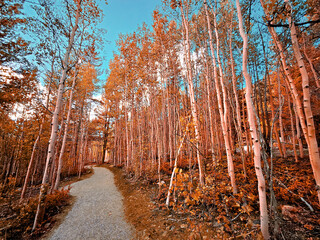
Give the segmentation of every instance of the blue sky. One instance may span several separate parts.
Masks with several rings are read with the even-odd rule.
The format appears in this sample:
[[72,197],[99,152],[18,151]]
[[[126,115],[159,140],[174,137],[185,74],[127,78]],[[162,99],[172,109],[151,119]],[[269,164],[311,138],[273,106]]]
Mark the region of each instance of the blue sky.
[[[113,56],[113,52],[116,52],[117,50],[116,42],[120,33],[131,33],[133,32],[144,23],[144,22],[150,26],[152,23],[152,13],[157,7],[161,8],[161,0],[108,0],[108,5],[105,4],[105,0],[96,0],[103,12],[104,16],[103,21],[99,27],[107,30],[107,34],[103,37],[107,42],[105,43],[103,48],[100,53],[100,56],[104,58],[102,65],[102,69],[105,73],[98,77],[101,80],[99,85],[102,86],[106,79],[105,71],[108,67],[109,63]],[[29,17],[35,15],[35,13],[30,7],[31,4],[37,4],[37,1],[29,0],[25,4],[23,12]],[[97,92],[95,97],[100,99],[102,90],[98,94]],[[92,115],[95,107],[94,106],[90,115]],[[91,119],[94,116],[90,116]]]
[[109,62],[112,58],[113,52],[117,50],[116,42],[120,33],[131,33],[136,30],[140,26],[142,26],[143,22],[147,23],[148,25],[152,25],[152,14],[156,7],[161,7],[161,0],[108,0],[108,5],[105,5],[102,0],[100,5],[103,10],[104,15],[104,19],[100,27],[106,29],[107,31],[105,38],[108,41],[100,54],[106,58],[103,64],[103,68],[107,68]]
[[[100,53],[100,57],[104,58],[101,69],[104,73],[98,78],[102,81],[101,84],[105,81],[106,77],[105,73],[107,69],[110,61],[113,56],[113,52],[117,51],[116,42],[120,33],[131,33],[134,31],[145,22],[149,25],[153,24],[152,23],[152,13],[157,7],[161,8],[161,0],[108,0],[108,5],[105,4],[105,0],[96,0],[99,6],[102,10],[104,15],[103,21],[99,27],[105,29],[108,33],[103,37],[106,41]],[[27,16],[32,16],[36,13],[30,8],[30,4],[37,2],[35,1],[26,1],[25,7],[24,11]]]

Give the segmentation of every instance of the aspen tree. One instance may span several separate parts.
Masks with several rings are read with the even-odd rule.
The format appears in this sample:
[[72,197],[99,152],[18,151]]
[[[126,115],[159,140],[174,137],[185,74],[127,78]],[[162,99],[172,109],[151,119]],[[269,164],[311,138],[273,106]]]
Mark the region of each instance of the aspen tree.
[[[298,64],[300,73],[302,78],[303,104],[302,104],[297,88],[293,80],[292,75],[289,70],[284,53],[284,49],[281,43],[278,38],[277,34],[273,27],[268,24],[268,29],[275,44],[278,50],[283,70],[286,76],[292,97],[294,101],[296,112],[299,118],[301,127],[308,146],[310,160],[313,171],[317,189],[319,202],[320,202],[320,159],[318,145],[317,140],[315,136],[315,129],[311,107],[310,98],[309,79],[301,53],[297,38],[296,27],[292,19],[291,7],[288,1],[285,1],[286,4],[290,13],[289,13],[288,17],[292,46],[296,60]],[[264,2],[260,0],[262,6],[267,20],[272,23],[270,15],[267,11]],[[303,151],[300,150],[301,155]]]
[[76,4],[76,12],[75,21],[73,25],[69,40],[68,46],[65,53],[63,61],[63,67],[61,75],[59,82],[59,86],[57,100],[52,120],[52,126],[47,155],[45,168],[42,181],[41,188],[39,196],[39,201],[32,230],[35,230],[38,224],[39,216],[43,201],[43,197],[45,194],[45,186],[47,182],[48,168],[53,156],[57,133],[58,131],[58,119],[62,104],[62,98],[64,90],[65,81],[67,74],[69,62],[70,55],[74,42],[75,36],[78,26],[80,16],[82,0],[78,0]]
[[304,109],[307,126],[307,137],[309,140],[307,141],[309,150],[309,154],[311,165],[313,170],[314,176],[316,183],[316,189],[318,193],[318,199],[320,204],[320,158],[318,144],[316,136],[315,128],[311,106],[310,99],[311,99],[310,94],[309,78],[302,55],[300,49],[298,41],[296,27],[294,22],[292,18],[292,9],[291,4],[288,0],[284,0],[285,5],[288,9],[288,19],[291,38],[292,46],[295,58],[298,64],[302,80],[303,100]]
[[235,65],[233,56],[232,43],[232,29],[230,30],[229,43],[229,48],[231,65],[232,77],[232,87],[235,101],[236,105],[235,107],[236,109],[236,123],[238,134],[240,152],[242,163],[244,176],[247,177],[245,159],[244,152],[243,145],[244,147],[243,140],[243,135],[241,119],[240,106],[239,102],[237,89],[236,82]]
[[[205,10],[206,14],[207,24],[209,35],[209,42],[211,53],[212,60],[212,64],[214,69],[214,76],[216,92],[218,102],[220,118],[222,129],[224,140],[227,156],[228,167],[228,171],[231,182],[232,189],[234,194],[237,193],[237,189],[234,170],[233,160],[230,145],[230,139],[228,135],[227,128],[227,113],[226,94],[221,63],[219,55],[220,55],[219,50],[219,38],[216,25],[216,21],[214,18],[214,25],[217,44],[217,48],[214,52],[213,44],[213,40],[211,26],[207,6],[206,0],[204,0]],[[215,54],[217,54],[218,61],[218,65],[220,76],[218,77],[217,67]],[[221,99],[219,83],[218,79],[220,79],[220,83],[222,91],[223,99]],[[215,12],[214,17],[215,19]]]
[[[35,141],[34,142],[30,159],[28,166],[27,171],[24,182],[21,194],[21,198],[22,200],[25,196],[29,180],[31,174],[32,166],[34,163],[36,151],[37,148],[40,140],[41,135],[43,131],[43,126],[45,121],[45,117],[44,116],[40,125],[37,137]],[[51,67],[51,71],[49,80],[48,91],[46,99],[45,108],[48,108],[50,95],[51,93],[51,86],[53,78],[54,71],[54,67],[55,57],[54,55],[52,60]]]
[[278,92],[279,110],[279,124],[281,140],[280,139],[281,143],[279,146],[280,152],[282,157],[287,158],[285,143],[285,138],[283,126],[282,110],[283,106],[282,101],[283,103],[284,99],[282,96],[281,89],[281,80],[279,76],[279,71],[277,72],[278,86]]
[[58,166],[57,171],[55,184],[53,189],[55,190],[58,189],[59,184],[60,182],[60,178],[62,166],[62,159],[64,154],[66,143],[68,131],[69,124],[70,122],[72,106],[73,96],[75,86],[78,73],[78,70],[79,66],[76,66],[75,71],[73,78],[71,89],[70,88],[69,104],[66,122],[65,123],[64,133],[61,147],[58,162]]
[[293,113],[292,115],[291,100],[289,94],[288,95],[288,107],[290,115],[291,132],[292,136],[292,142],[294,154],[295,160],[295,162],[298,162],[298,157],[296,147],[296,137],[294,124]]
[[[197,159],[199,170],[199,177],[200,185],[204,185],[204,182],[203,163],[202,162],[199,150],[200,139],[200,135],[199,131],[200,129],[199,125],[198,114],[195,101],[194,87],[193,80],[193,75],[191,65],[190,49],[189,28],[188,16],[189,12],[188,7],[189,9],[188,3],[184,1],[180,1],[179,3],[180,11],[182,18],[183,32],[184,40],[184,44],[183,42],[185,56],[186,60],[187,70],[187,80],[188,84],[189,96],[190,103],[192,116],[194,125],[196,142],[196,147]],[[185,6],[186,12],[187,13],[184,12],[183,5]]]
[[320,88],[320,79],[319,79],[316,71],[313,64],[312,60],[307,53],[305,39],[305,37],[303,37],[303,51],[304,55],[308,62],[310,66],[313,76],[315,80],[316,86],[318,88]]
[[252,84],[251,77],[247,69],[248,59],[248,38],[246,33],[243,27],[243,21],[240,4],[239,0],[236,0],[236,4],[239,23],[239,28],[240,34],[243,40],[242,66],[243,75],[245,79],[246,85],[246,96],[245,94],[247,108],[248,120],[250,128],[251,136],[253,141],[254,149],[254,159],[255,171],[257,176],[258,184],[259,201],[260,209],[260,213],[261,231],[264,239],[270,239],[269,231],[268,227],[269,223],[269,219],[267,206],[266,189],[265,179],[263,173],[261,163],[261,146],[259,138],[257,129],[257,125],[254,114],[254,106],[252,100]]

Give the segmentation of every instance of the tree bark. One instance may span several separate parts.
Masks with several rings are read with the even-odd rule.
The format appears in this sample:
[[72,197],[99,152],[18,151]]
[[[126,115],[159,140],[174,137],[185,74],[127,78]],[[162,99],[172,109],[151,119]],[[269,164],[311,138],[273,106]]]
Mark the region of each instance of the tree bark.
[[243,145],[244,147],[243,140],[243,136],[241,120],[240,106],[239,104],[237,88],[236,83],[236,78],[233,54],[232,47],[232,30],[230,31],[229,42],[229,46],[230,56],[232,75],[232,84],[234,97],[236,105],[236,115],[237,129],[238,133],[237,134],[239,137],[239,145],[241,158],[242,162],[244,177],[246,178],[247,176],[246,171],[246,167],[244,154],[243,150],[244,152]]
[[254,147],[254,159],[255,171],[257,176],[258,182],[258,187],[259,199],[260,211],[261,231],[264,239],[270,239],[269,230],[268,228],[269,222],[266,193],[266,186],[261,164],[261,146],[257,130],[257,126],[256,121],[254,117],[254,108],[252,100],[252,86],[251,77],[247,70],[248,56],[248,39],[246,34],[243,28],[243,21],[240,4],[239,0],[236,0],[236,4],[239,22],[239,26],[240,34],[243,40],[242,68],[243,73],[246,83],[246,99],[248,119],[250,127],[251,136],[253,141]]
[[[21,195],[21,201],[25,196],[26,191],[28,184],[28,183],[31,173],[32,166],[35,158],[36,150],[38,146],[42,132],[43,128],[44,120],[45,122],[45,117],[43,117],[43,118],[40,125],[37,137],[33,145],[32,153],[30,159],[25,179],[22,190]],[[52,61],[51,68],[51,73],[49,85],[48,94],[46,99],[46,103],[45,108],[47,109],[49,104],[49,100],[51,91],[51,85],[53,78],[54,64],[55,58],[54,56]]]
[[288,19],[291,38],[292,45],[295,57],[298,64],[300,73],[302,78],[302,82],[303,98],[304,109],[307,125],[307,133],[309,141],[307,141],[309,150],[309,154],[311,165],[313,170],[314,176],[316,183],[316,191],[317,189],[319,204],[320,202],[320,158],[318,144],[316,136],[315,128],[311,106],[310,98],[310,92],[309,79],[308,75],[303,59],[298,42],[297,34],[295,24],[292,19],[292,9],[289,0],[283,0],[291,12],[288,15]]
[[[200,130],[195,100],[194,88],[192,76],[191,60],[190,53],[189,27],[189,24],[185,14],[183,8],[182,4],[180,4],[180,9],[182,17],[182,21],[184,30],[183,35],[185,39],[184,48],[186,58],[187,72],[187,78],[189,89],[189,96],[193,121],[194,125],[196,142],[196,147],[197,159],[199,171],[199,177],[200,185],[204,185],[203,166],[202,167],[203,164],[201,159],[199,150],[200,136],[199,130]],[[188,13],[188,6],[186,6],[187,10],[187,15]]]
[[[205,10],[206,14],[207,24],[209,35],[209,42],[214,70],[215,85],[218,102],[220,119],[221,123],[222,129],[225,145],[227,157],[228,167],[228,172],[230,179],[234,195],[237,193],[237,189],[234,170],[233,161],[232,155],[230,147],[230,141],[227,130],[227,111],[226,96],[224,83],[223,76],[222,68],[219,55],[219,40],[216,25],[216,21],[214,18],[215,34],[216,32],[217,50],[216,50],[218,61],[218,67],[220,71],[220,82],[222,90],[223,103],[220,94],[220,89],[218,81],[218,77],[215,53],[213,46],[213,42],[211,26],[208,12],[206,0],[204,0]],[[214,16],[215,19],[215,13],[213,10]]]
[[68,46],[65,53],[63,61],[63,67],[61,75],[59,82],[58,93],[55,109],[53,114],[51,134],[49,142],[48,151],[47,155],[45,168],[42,181],[39,197],[39,202],[38,204],[34,222],[32,229],[33,232],[37,226],[39,220],[40,211],[42,207],[42,204],[45,193],[45,186],[47,182],[48,168],[53,156],[57,133],[58,131],[58,119],[62,104],[62,100],[64,89],[65,81],[68,69],[70,55],[71,51],[74,41],[76,30],[77,32],[81,8],[81,0],[77,4],[76,17],[75,22],[72,28],[72,31],[70,35]]
[[78,66],[76,66],[76,69],[75,74],[73,78],[72,86],[70,90],[69,103],[67,118],[65,123],[64,134],[60,151],[58,162],[58,166],[57,171],[55,184],[53,190],[57,190],[60,182],[60,178],[62,166],[62,161],[65,149],[67,137],[68,135],[68,127],[70,122],[72,106],[73,98],[73,94],[75,86],[77,76],[78,72]]

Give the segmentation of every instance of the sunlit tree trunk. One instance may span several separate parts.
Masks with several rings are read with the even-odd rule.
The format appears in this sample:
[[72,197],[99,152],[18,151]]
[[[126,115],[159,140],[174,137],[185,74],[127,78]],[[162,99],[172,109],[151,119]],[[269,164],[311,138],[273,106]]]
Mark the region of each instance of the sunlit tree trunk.
[[[37,137],[33,145],[32,151],[25,179],[22,190],[21,194],[21,198],[22,200],[25,196],[26,191],[28,184],[29,179],[31,174],[32,166],[35,158],[36,150],[38,147],[38,146],[43,129],[43,125],[45,121],[45,117],[44,116],[40,125]],[[51,85],[53,78],[54,71],[54,67],[55,57],[53,57],[51,65],[51,73],[50,80],[48,88],[48,92],[45,105],[46,109],[48,108],[51,91]]]
[[211,98],[211,93],[209,77],[209,67],[207,63],[206,65],[206,74],[205,78],[206,82],[206,88],[207,94],[206,92],[207,98],[208,110],[209,120],[210,138],[211,144],[212,160],[214,165],[218,164],[217,163],[215,150],[214,145],[214,135],[213,124],[213,120]]
[[[216,50],[218,61],[218,67],[220,71],[220,76],[218,77],[216,62],[215,53],[213,46],[213,40],[211,26],[208,12],[207,8],[207,4],[206,0],[204,0],[205,9],[206,13],[207,24],[209,35],[209,42],[214,70],[215,85],[218,102],[219,108],[220,118],[222,129],[225,145],[227,156],[228,167],[228,171],[231,182],[232,189],[234,194],[237,193],[237,189],[236,185],[233,161],[230,145],[230,141],[227,130],[227,112],[226,95],[224,83],[223,76],[222,68],[219,55],[219,39],[216,26],[216,22],[214,22],[216,36],[217,46],[217,50]],[[223,101],[221,98],[220,93],[220,89],[218,79],[220,79],[220,84],[222,89]],[[214,17],[215,19],[215,12]]]
[[189,89],[189,96],[191,108],[191,111],[194,124],[196,143],[196,147],[197,159],[199,170],[199,177],[200,185],[204,184],[203,168],[203,164],[201,159],[199,150],[200,138],[199,130],[200,130],[197,110],[196,107],[194,89],[193,81],[192,76],[191,60],[190,53],[189,27],[188,18],[187,20],[188,10],[188,5],[186,2],[186,15],[184,12],[182,4],[180,4],[180,9],[182,17],[182,21],[184,30],[183,34],[185,42],[183,44],[186,58],[187,72],[187,78]]
[[237,135],[239,136],[239,144],[240,152],[243,168],[243,172],[245,177],[247,177],[245,159],[243,145],[244,147],[243,140],[243,136],[241,120],[240,106],[239,103],[237,88],[236,84],[236,80],[235,67],[233,55],[232,46],[232,30],[230,31],[229,42],[229,46],[230,56],[232,75],[232,84],[234,97],[236,105],[235,107],[236,113],[237,131],[238,131]]
[[294,121],[292,111],[290,97],[288,94],[288,107],[290,115],[291,132],[292,136],[292,142],[294,154],[295,160],[295,162],[298,162],[298,157],[296,147],[296,136],[295,132]]
[[68,46],[65,53],[63,61],[63,66],[61,76],[59,82],[58,92],[56,104],[52,120],[52,126],[47,155],[45,168],[42,181],[41,188],[39,196],[39,201],[32,230],[34,230],[37,226],[40,214],[40,210],[41,210],[44,199],[45,191],[46,191],[45,186],[47,182],[48,168],[53,156],[57,133],[58,131],[58,125],[59,115],[61,108],[65,82],[68,69],[70,55],[73,45],[76,32],[78,28],[78,23],[80,15],[81,5],[81,0],[77,4],[76,16],[74,25],[73,25],[69,40]]
[[70,90],[69,103],[67,117],[65,124],[64,133],[61,147],[58,162],[58,166],[57,171],[55,184],[53,189],[55,190],[58,189],[59,184],[60,182],[60,178],[62,166],[62,161],[65,149],[67,137],[68,135],[68,129],[70,121],[71,115],[72,106],[73,98],[73,94],[75,86],[77,76],[78,72],[78,66],[76,66],[76,70],[73,79],[72,86]]
[[238,12],[239,28],[240,34],[243,40],[242,67],[243,75],[245,79],[246,83],[246,100],[247,108],[248,120],[250,127],[251,136],[253,141],[254,149],[254,159],[255,171],[257,176],[258,182],[258,187],[259,199],[260,211],[261,231],[264,239],[270,239],[269,230],[268,228],[269,222],[266,193],[266,186],[261,164],[261,146],[257,130],[257,126],[256,121],[254,115],[254,108],[252,100],[252,86],[251,77],[247,70],[248,56],[248,39],[246,34],[243,28],[243,21],[240,4],[239,0],[236,0],[237,14]]
[[302,138],[300,128],[299,120],[298,116],[296,112],[296,108],[294,105],[294,110],[295,120],[297,135],[298,142],[299,146],[299,155],[301,159],[304,157],[303,146],[302,142]]
[[308,75],[303,59],[298,42],[296,28],[295,24],[292,19],[292,9],[289,0],[284,0],[291,13],[288,14],[288,19],[290,31],[292,45],[295,57],[298,64],[300,73],[302,78],[303,102],[305,115],[307,124],[307,134],[309,139],[308,143],[309,153],[310,160],[314,175],[317,187],[318,199],[320,204],[320,158],[318,144],[316,136],[315,128],[311,106],[310,99],[310,92],[309,79]]
[[[279,124],[281,140],[281,145],[279,145],[279,149],[281,153],[282,152],[281,156],[285,158],[287,157],[285,143],[285,138],[283,126],[282,111],[284,98],[282,97],[281,88],[281,83],[279,75],[278,74],[278,90],[279,108]],[[279,72],[277,73],[279,74]]]

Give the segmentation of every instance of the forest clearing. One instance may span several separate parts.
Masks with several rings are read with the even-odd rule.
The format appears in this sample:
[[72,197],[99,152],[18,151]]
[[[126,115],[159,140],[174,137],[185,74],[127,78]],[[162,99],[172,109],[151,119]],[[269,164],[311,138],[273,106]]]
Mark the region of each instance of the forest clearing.
[[[0,239],[40,239],[49,235],[54,239],[292,239],[320,239],[320,0],[156,0],[152,1],[114,0],[103,1],[89,0],[0,0]],[[114,36],[110,33],[121,26],[130,26]]]

